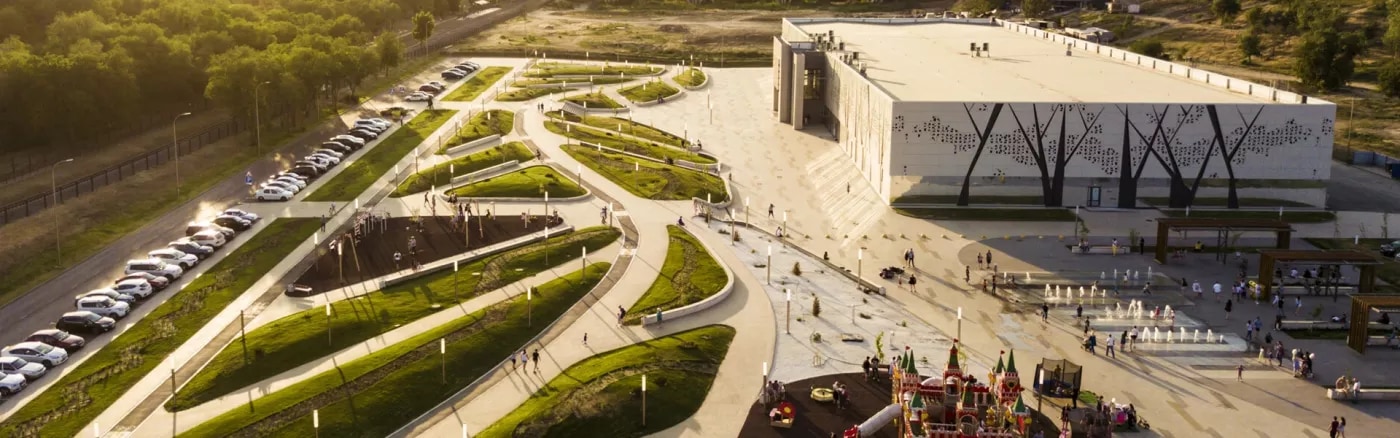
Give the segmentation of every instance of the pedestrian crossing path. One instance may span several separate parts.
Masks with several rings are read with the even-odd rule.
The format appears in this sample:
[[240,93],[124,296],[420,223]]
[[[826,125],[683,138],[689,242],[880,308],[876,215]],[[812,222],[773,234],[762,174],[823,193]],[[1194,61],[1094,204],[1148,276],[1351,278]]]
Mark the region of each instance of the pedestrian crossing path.
[[884,211],[884,203],[880,201],[878,193],[872,190],[859,172],[842,153],[840,149],[831,149],[808,164],[806,169],[822,210],[830,220],[831,226],[830,234],[844,236],[840,245],[844,246],[857,239],[877,223],[879,218]]

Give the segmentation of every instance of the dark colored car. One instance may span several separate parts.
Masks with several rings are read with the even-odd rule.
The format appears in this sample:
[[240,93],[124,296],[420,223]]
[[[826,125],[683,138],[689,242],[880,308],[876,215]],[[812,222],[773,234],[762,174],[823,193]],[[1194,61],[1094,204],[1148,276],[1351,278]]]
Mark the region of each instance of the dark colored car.
[[344,138],[338,139],[332,139],[327,142],[341,145],[349,148],[353,151],[358,150],[364,146],[363,144],[352,141]]
[[181,240],[179,241],[171,242],[167,247],[171,249],[174,249],[185,253],[194,255],[202,260],[213,254],[214,250],[210,247],[202,245],[186,240]]
[[321,171],[316,167],[307,165],[309,166],[297,166],[293,168],[288,170],[287,172],[303,176],[309,178],[314,178],[320,175]]
[[347,154],[352,153],[354,149],[350,147],[340,143],[336,142],[325,142],[321,144],[321,148],[332,150],[343,154]]
[[68,332],[76,332],[96,334],[104,333],[112,330],[115,326],[115,322],[112,318],[104,317],[88,311],[77,311],[65,313],[55,325],[56,329]]
[[357,130],[351,130],[346,134],[365,140],[367,142],[376,138],[377,134],[364,130],[355,129]]
[[47,329],[37,331],[24,340],[31,341],[40,342],[60,348],[71,354],[81,349],[85,346],[85,339],[79,336],[73,335],[65,331],[56,329]]
[[465,73],[459,70],[448,70],[441,73],[441,77],[446,80],[456,80],[461,79],[465,77]]
[[236,231],[245,231],[252,226],[251,222],[231,215],[224,215],[215,218],[211,221],[217,225],[232,229]]
[[150,283],[154,290],[162,290],[169,286],[169,279],[144,272],[139,272],[124,276],[114,281],[114,284],[118,284],[126,280],[133,279],[143,279]]
[[441,88],[431,85],[426,84],[419,87],[416,91],[420,91],[435,95],[443,91]]

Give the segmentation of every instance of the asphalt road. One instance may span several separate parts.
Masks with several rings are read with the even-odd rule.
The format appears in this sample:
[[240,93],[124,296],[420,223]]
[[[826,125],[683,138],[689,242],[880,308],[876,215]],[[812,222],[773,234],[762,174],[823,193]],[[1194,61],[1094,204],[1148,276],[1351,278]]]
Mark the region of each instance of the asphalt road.
[[1400,212],[1400,182],[1371,171],[1335,162],[1332,163],[1331,176],[1327,186],[1327,208],[1333,210],[1387,212]]

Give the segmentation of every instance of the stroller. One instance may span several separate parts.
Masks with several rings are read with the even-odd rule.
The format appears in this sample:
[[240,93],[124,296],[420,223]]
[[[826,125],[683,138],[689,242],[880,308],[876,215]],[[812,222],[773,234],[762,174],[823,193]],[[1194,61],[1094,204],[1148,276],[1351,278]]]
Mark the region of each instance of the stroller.
[[897,277],[904,275],[904,269],[897,267],[892,266],[881,269],[879,274],[880,278],[887,280],[891,280]]

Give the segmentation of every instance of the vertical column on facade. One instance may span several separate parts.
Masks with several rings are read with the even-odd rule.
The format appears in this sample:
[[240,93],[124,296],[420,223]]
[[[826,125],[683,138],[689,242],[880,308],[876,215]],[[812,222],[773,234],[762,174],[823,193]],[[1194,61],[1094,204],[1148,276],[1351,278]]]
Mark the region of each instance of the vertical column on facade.
[[792,83],[791,102],[791,118],[792,124],[797,131],[805,128],[804,117],[805,111],[804,107],[806,90],[806,55],[803,53],[793,53],[792,58],[788,67],[791,77],[790,82]]

